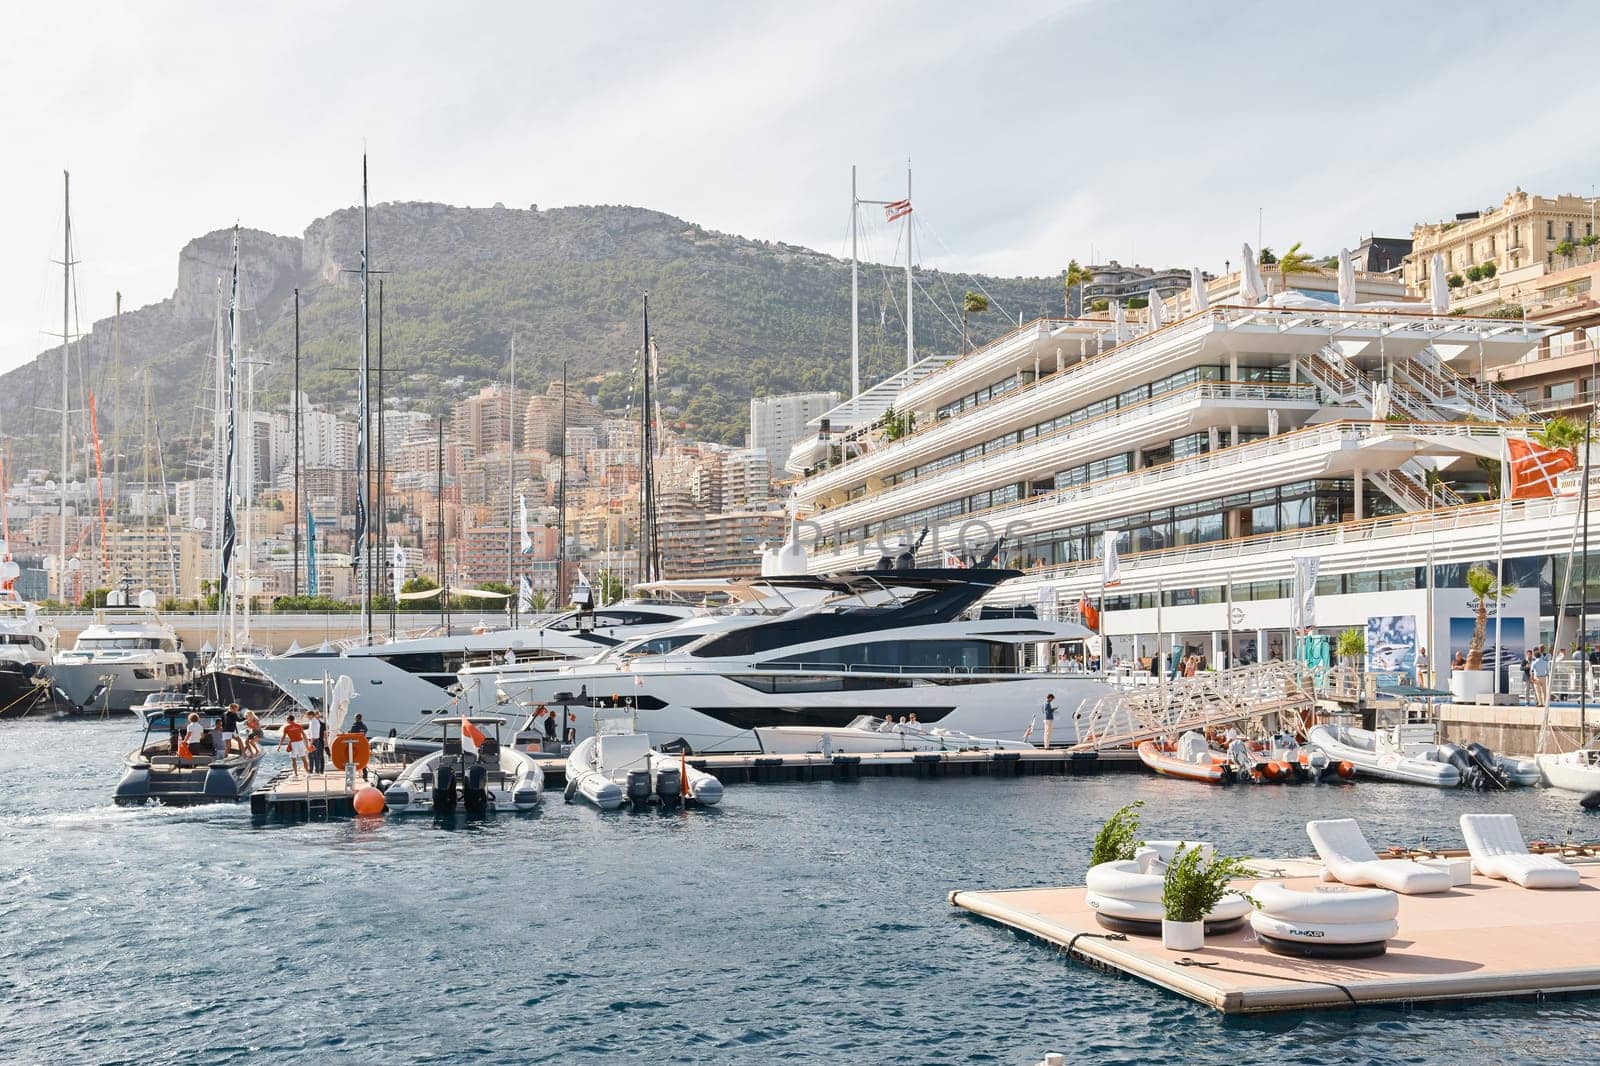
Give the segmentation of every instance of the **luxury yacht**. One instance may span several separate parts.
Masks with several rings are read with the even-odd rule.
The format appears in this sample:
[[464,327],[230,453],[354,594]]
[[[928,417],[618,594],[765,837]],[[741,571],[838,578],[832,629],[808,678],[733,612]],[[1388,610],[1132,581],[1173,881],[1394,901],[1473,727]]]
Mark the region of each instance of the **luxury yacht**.
[[57,646],[57,632],[53,627],[41,621],[34,606],[19,599],[0,599],[0,714],[20,715],[34,711],[54,709],[64,702],[49,683],[48,670]]
[[454,690],[458,672],[470,663],[513,665],[538,663],[550,666],[579,661],[634,638],[671,627],[694,615],[701,608],[689,603],[639,598],[592,610],[570,610],[533,627],[449,635],[435,634],[380,644],[334,647],[252,659],[252,665],[301,706],[311,708],[326,676],[348,675],[355,684],[364,720],[375,735],[392,729],[405,733],[419,721],[443,712],[460,715]]
[[755,727],[800,726],[844,727],[862,715],[917,715],[920,724],[1016,742],[1042,733],[1041,708],[1047,695],[1054,695],[1058,712],[1056,739],[1071,740],[1067,719],[1075,707],[1113,693],[1109,683],[1097,674],[1052,672],[1059,646],[1080,646],[1094,634],[1078,624],[1039,621],[1028,612],[979,611],[977,601],[1019,572],[992,568],[883,568],[816,577],[763,578],[775,587],[822,590],[823,601],[749,624],[706,634],[664,654],[635,659],[620,671],[610,664],[575,667],[527,682],[525,699],[553,705],[590,704],[632,706],[654,746],[703,752],[760,751]]
[[179,688],[186,684],[192,671],[177,634],[153,609],[97,610],[95,622],[80,633],[72,650],[60,651],[50,672],[58,688],[83,713],[127,713],[150,694]]

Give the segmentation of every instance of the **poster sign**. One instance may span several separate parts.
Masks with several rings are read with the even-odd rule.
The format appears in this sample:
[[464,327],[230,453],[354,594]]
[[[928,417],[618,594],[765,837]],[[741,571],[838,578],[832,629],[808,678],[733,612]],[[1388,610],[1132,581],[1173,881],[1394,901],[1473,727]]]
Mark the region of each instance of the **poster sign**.
[[1418,640],[1415,615],[1394,615],[1390,616],[1368,616],[1366,628],[1366,670],[1377,676],[1379,685],[1410,684],[1415,681]]

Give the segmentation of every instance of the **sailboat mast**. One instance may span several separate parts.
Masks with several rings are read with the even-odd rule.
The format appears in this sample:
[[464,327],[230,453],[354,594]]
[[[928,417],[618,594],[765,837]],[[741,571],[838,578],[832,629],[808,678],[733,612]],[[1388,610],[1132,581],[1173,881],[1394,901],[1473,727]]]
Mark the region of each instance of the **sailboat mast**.
[[362,164],[362,190],[360,280],[360,338],[362,353],[362,366],[359,378],[358,417],[360,421],[360,438],[358,450],[358,499],[356,533],[354,549],[357,554],[358,580],[362,578],[360,563],[365,562],[363,606],[363,642],[370,645],[372,637],[372,611],[373,569],[369,541],[368,490],[372,473],[368,444],[370,428],[369,382],[371,363],[369,317],[369,259],[367,159],[364,152]]
[[1579,650],[1580,666],[1579,745],[1588,746],[1589,740],[1586,721],[1587,711],[1589,660],[1587,618],[1589,542],[1590,476],[1590,450],[1594,413],[1592,404],[1585,421],[1584,456],[1581,477],[1582,501],[1582,550],[1579,634],[1575,645]]
[[906,263],[905,274],[906,366],[908,370],[915,364],[914,333],[912,256],[913,224],[913,210],[911,206],[912,189],[911,166],[908,158],[907,167],[907,184],[905,224]]
[[122,389],[121,368],[121,342],[120,319],[122,303],[121,293],[117,290],[115,298],[114,340],[112,387],[112,474],[113,488],[112,497],[113,519],[117,515],[121,498],[121,436],[122,420],[120,416],[120,396]]
[[445,599],[445,558],[443,481],[444,459],[444,423],[442,415],[438,421],[437,434],[436,483],[436,580],[439,591],[439,598],[441,622],[448,628],[447,605]]
[[296,287],[293,294],[294,314],[293,424],[293,505],[291,525],[293,529],[293,561],[291,595],[298,596],[300,592],[300,561],[301,541],[300,518],[301,458],[301,423],[300,342],[300,289]]
[[859,211],[859,202],[857,192],[857,168],[852,164],[852,183],[851,192],[852,208],[850,220],[851,240],[851,394],[852,398],[860,394],[860,382],[859,365],[860,359],[859,336],[858,260],[857,253],[857,222]]
[[567,512],[566,487],[567,465],[567,363],[564,359],[562,366],[561,389],[562,387],[560,459],[558,489],[558,535],[556,589],[556,607],[565,604],[566,520]]
[[641,436],[640,576],[643,583],[658,580],[660,576],[655,524],[653,407],[653,357],[648,320],[648,291],[643,296],[643,318]]
[[506,554],[506,582],[509,587],[514,587],[514,555],[513,540],[516,535],[517,498],[515,468],[516,374],[516,339],[514,335],[510,338],[510,365],[506,428],[507,455],[508,467],[507,476],[508,498]]
[[57,595],[59,600],[66,601],[67,543],[67,490],[69,471],[69,384],[70,366],[69,345],[71,272],[70,173],[64,170],[63,302],[61,393],[61,476],[59,510],[60,521],[57,563]]

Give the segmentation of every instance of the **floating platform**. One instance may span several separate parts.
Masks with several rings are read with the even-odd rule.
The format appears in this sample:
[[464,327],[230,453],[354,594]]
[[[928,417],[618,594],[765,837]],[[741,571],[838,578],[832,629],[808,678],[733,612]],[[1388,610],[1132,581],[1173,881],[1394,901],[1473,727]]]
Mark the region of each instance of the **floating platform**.
[[[1143,771],[1142,765],[1134,752],[1073,752],[1063,748],[1028,750],[981,751],[893,752],[824,755],[819,753],[782,755],[742,754],[689,756],[688,763],[719,778],[724,784],[840,780],[872,776],[935,778],[971,776],[1010,777],[1036,775],[1092,775],[1107,770]],[[560,777],[564,764],[555,771]]]
[[[1056,946],[1073,958],[1150,983],[1232,1015],[1382,1004],[1521,998],[1600,991],[1600,864],[1574,864],[1583,878],[1579,887],[1565,890],[1533,890],[1476,876],[1470,884],[1442,894],[1399,897],[1399,933],[1383,956],[1356,960],[1311,960],[1270,954],[1257,941],[1247,922],[1240,930],[1207,937],[1204,950],[1193,953],[1166,951],[1157,937],[1115,936],[1097,922],[1083,887],[951,892],[950,904]],[[1315,863],[1293,859],[1282,864],[1285,877],[1266,878],[1304,891],[1318,885]]]
[[345,771],[337,770],[296,776],[285,769],[250,794],[251,816],[258,821],[301,822],[355,817],[353,792],[369,784],[377,785],[377,779],[371,776],[366,780],[356,775],[354,789],[348,787]]

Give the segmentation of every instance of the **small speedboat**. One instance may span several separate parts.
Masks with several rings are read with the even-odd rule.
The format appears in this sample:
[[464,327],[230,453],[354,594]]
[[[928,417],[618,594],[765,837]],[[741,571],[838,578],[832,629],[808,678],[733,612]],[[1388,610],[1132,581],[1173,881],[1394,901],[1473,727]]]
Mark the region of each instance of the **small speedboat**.
[[461,812],[473,817],[496,812],[525,812],[537,809],[542,801],[544,773],[539,761],[512,746],[501,746],[499,729],[505,720],[491,717],[465,717],[435,720],[441,731],[439,747],[410,763],[383,792],[386,807],[396,814],[429,813],[445,816]]
[[1334,763],[1349,762],[1356,774],[1387,780],[1449,788],[1461,784],[1461,772],[1457,765],[1436,759],[1438,745],[1434,742],[1432,726],[1396,725],[1383,730],[1372,731],[1345,724],[1316,725],[1307,733],[1307,744],[1322,751]]
[[578,743],[567,758],[565,797],[568,802],[580,797],[603,810],[615,810],[626,803],[638,808],[652,803],[667,805],[692,802],[704,806],[716,805],[722,799],[723,785],[717,778],[688,764],[685,753],[664,753],[651,748],[648,734],[637,733],[632,713],[617,714],[597,713],[594,735]]
[[802,726],[757,727],[753,730],[764,753],[785,755],[819,753],[858,754],[863,753],[995,750],[1031,750],[1034,746],[1027,742],[977,737],[963,732],[909,723],[887,724],[884,718],[862,714],[842,727]]
[[1138,755],[1144,764],[1159,774],[1214,784],[1231,783],[1237,779],[1238,772],[1228,755],[1213,750],[1202,733],[1191,731],[1183,734],[1175,744],[1163,744],[1153,740],[1142,741],[1137,748]]
[[[112,797],[117,805],[137,805],[153,802],[169,805],[189,805],[236,802],[248,796],[262,756],[244,754],[242,737],[236,737],[227,753],[219,758],[214,751],[213,732],[224,709],[206,705],[198,695],[179,702],[169,698],[143,706],[144,734],[140,746],[126,756],[126,770]],[[199,713],[204,733],[196,749],[181,755],[180,737],[187,727],[189,713]]]

